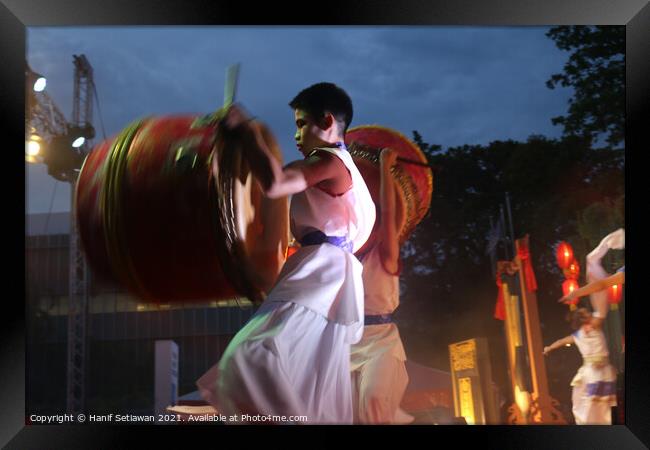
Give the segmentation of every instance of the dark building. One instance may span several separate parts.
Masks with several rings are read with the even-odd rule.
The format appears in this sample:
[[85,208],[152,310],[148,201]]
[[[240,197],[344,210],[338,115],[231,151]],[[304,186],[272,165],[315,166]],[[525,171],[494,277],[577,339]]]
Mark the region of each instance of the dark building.
[[[90,412],[100,414],[152,413],[154,408],[154,344],[157,339],[174,340],[179,348],[179,396],[196,390],[195,381],[218,360],[231,338],[252,315],[254,308],[247,299],[211,300],[199,303],[178,303],[164,304],[146,303],[128,294],[118,286],[97,281],[90,273],[89,289],[89,317],[87,335],[86,409]],[[34,214],[26,216],[26,312],[27,326],[26,409],[29,414],[60,414],[66,410],[69,267],[69,245],[70,213]]]

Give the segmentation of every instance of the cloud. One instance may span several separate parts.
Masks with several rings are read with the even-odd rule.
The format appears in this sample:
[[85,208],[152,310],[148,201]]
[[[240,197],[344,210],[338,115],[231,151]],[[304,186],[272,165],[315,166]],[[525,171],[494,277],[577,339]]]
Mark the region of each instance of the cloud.
[[[287,160],[300,158],[293,141],[293,117],[288,103],[300,89],[319,81],[333,81],[350,92],[355,110],[353,125],[376,123],[392,127],[411,137],[411,130],[418,130],[425,140],[445,147],[466,144],[485,144],[497,139],[525,139],[531,134],[559,135],[560,130],[551,125],[550,118],[565,112],[570,91],[546,89],[545,82],[552,74],[561,71],[567,55],[557,49],[541,27],[227,27],[136,27],[28,28],[28,59],[33,69],[48,76],[48,92],[68,118],[72,108],[73,54],[85,54],[93,67],[106,134],[113,135],[133,120],[149,115],[210,112],[221,105],[226,66],[241,62],[238,98],[251,113],[267,123],[276,135]],[[45,171],[28,170],[29,196],[49,196]],[[101,139],[100,115],[95,107],[94,124]],[[30,201],[30,210],[45,204],[50,201]]]

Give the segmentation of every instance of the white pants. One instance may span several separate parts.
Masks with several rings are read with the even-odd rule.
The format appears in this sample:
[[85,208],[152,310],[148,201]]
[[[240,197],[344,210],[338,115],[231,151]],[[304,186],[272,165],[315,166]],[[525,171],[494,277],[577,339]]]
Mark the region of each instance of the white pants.
[[409,423],[413,421],[413,417],[402,411],[399,407],[408,383],[408,378],[404,362],[387,353],[382,356],[367,363],[358,370],[352,373],[354,389],[354,401],[355,423],[368,424],[390,424]]
[[321,315],[303,306],[288,302],[265,302],[246,325],[236,335],[227,348],[218,364],[214,366],[196,382],[202,397],[217,409],[219,413],[229,416],[236,414],[283,416],[287,419],[272,421],[278,423],[351,424],[353,419],[349,358],[350,346],[346,341],[349,332],[346,326],[328,320]]
[[412,422],[414,418],[403,411],[399,407],[408,384],[409,379],[405,366],[405,354],[397,326],[392,323],[386,324],[366,326],[361,341],[351,347],[351,358],[352,380],[354,400],[354,422],[365,424],[403,424]]
[[615,391],[604,395],[599,395],[605,393],[590,392],[589,385],[599,383],[615,384],[616,380],[616,372],[612,365],[607,365],[600,367],[596,367],[592,365],[584,365],[581,367],[571,383],[573,387],[572,396],[572,411],[577,425],[607,425],[611,424],[611,408],[617,404]]

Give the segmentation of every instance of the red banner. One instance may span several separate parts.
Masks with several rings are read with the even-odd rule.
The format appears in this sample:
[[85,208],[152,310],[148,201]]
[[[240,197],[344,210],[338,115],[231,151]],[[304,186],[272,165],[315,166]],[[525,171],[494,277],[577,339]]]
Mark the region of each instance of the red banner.
[[522,263],[523,273],[526,281],[526,285],[527,291],[537,291],[537,284],[535,276],[530,259],[530,253],[527,247],[522,244],[519,248],[518,252],[518,256]]
[[497,301],[495,306],[494,317],[499,320],[506,320],[505,309],[505,305],[503,295],[501,275],[502,274],[498,273],[496,279],[496,284],[498,287],[498,294]]

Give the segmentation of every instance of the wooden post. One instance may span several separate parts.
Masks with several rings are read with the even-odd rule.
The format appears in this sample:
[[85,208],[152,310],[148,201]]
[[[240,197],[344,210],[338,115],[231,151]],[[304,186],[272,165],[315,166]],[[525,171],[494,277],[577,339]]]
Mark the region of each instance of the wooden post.
[[561,414],[553,405],[559,403],[550,396],[543,352],[543,344],[537,303],[536,292],[527,290],[526,272],[522,261],[519,256],[521,248],[529,250],[529,238],[527,234],[524,238],[515,240],[517,254],[514,259],[518,269],[521,289],[521,297],[524,310],[525,325],[531,374],[533,403],[531,410],[531,422],[547,424],[562,424],[566,423]]
[[506,342],[510,372],[511,390],[513,398],[513,404],[509,409],[510,414],[509,419],[509,423],[514,424],[526,424],[526,416],[519,406],[516,401],[517,394],[516,365],[515,352],[517,346],[522,344],[520,331],[518,298],[510,294],[508,283],[503,282],[502,287],[504,298],[506,313],[506,319],[504,324],[506,335]]
[[518,392],[516,374],[516,358],[515,354],[517,346],[522,345],[521,325],[520,320],[519,297],[510,294],[510,283],[508,279],[504,279],[502,275],[514,275],[516,268],[511,261],[497,261],[496,277],[501,277],[501,293],[504,303],[505,314],[504,327],[504,332],[506,340],[506,349],[507,353],[513,403],[508,409],[508,416],[507,421],[509,424],[518,425],[526,424],[526,414],[521,409],[516,400]]

